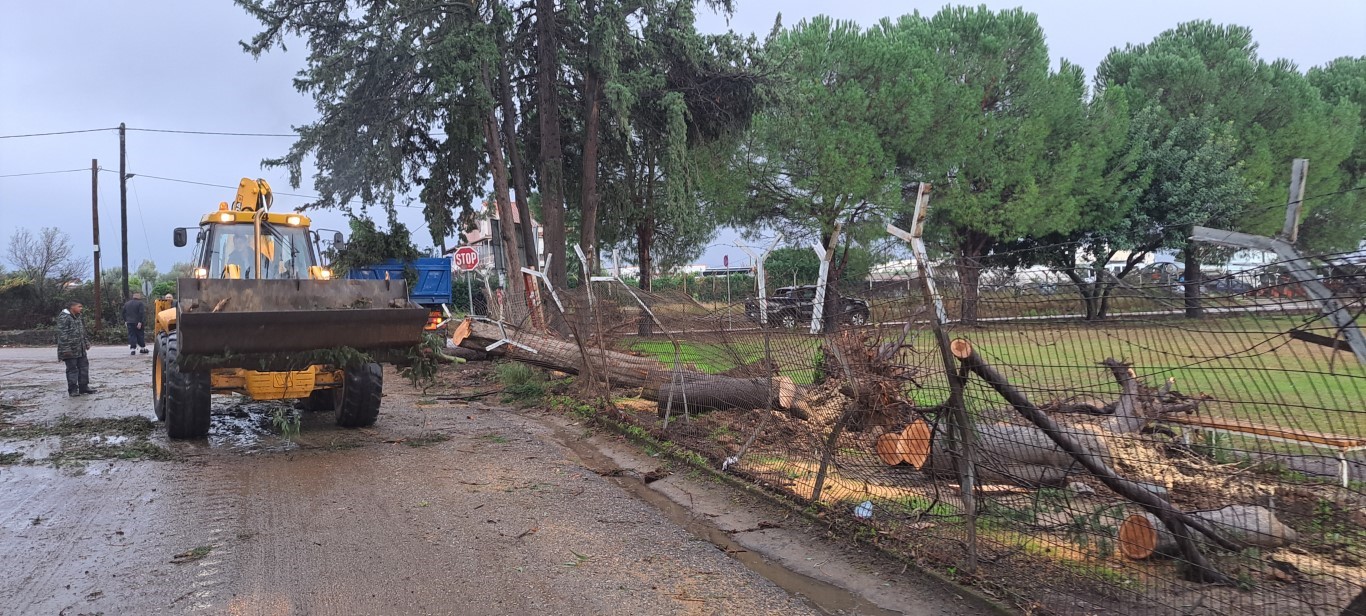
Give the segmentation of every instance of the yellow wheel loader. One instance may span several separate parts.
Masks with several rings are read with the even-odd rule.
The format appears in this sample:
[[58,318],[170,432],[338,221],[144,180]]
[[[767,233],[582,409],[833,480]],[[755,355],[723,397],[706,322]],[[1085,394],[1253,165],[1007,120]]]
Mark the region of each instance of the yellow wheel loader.
[[[271,213],[272,191],[264,180],[241,179],[234,203],[219,203],[219,209],[202,216],[195,239],[193,277],[180,279],[176,296],[157,300],[152,381],[155,417],[165,423],[171,439],[201,438],[209,434],[211,394],[239,393],[255,400],[300,400],[311,410],[335,411],[337,425],[362,428],[377,421],[382,393],[382,371],[368,354],[420,344],[429,311],[408,302],[404,280],[336,280],[321,260],[318,233],[310,229],[310,219],[299,213]],[[177,248],[188,245],[188,228],[177,228],[173,238]],[[340,232],[333,242],[342,243]]]

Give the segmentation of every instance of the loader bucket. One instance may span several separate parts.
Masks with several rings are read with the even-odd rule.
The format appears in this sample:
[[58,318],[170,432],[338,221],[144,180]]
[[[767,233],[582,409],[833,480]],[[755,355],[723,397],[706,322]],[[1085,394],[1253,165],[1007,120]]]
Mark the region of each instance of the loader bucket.
[[209,355],[276,354],[346,347],[366,351],[415,345],[421,341],[429,311],[408,302],[404,280],[299,280],[203,279],[183,278],[178,281],[177,326],[181,356]]

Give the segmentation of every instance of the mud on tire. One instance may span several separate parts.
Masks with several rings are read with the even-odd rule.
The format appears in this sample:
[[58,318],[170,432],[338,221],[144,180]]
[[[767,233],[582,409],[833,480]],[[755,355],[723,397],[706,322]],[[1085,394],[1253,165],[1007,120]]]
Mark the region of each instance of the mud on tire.
[[165,334],[158,334],[154,340],[152,362],[152,390],[154,406],[154,414],[157,421],[165,421],[164,397],[163,360],[166,352],[165,347]]
[[336,413],[336,425],[349,428],[366,427],[374,424],[377,419],[382,396],[383,374],[380,364],[371,362],[358,367],[345,370],[344,383],[341,395],[341,401]]
[[182,372],[177,364],[178,352],[178,332],[172,332],[159,341],[162,376],[160,403],[167,427],[168,436],[173,439],[185,439],[200,438],[208,435],[210,424],[210,405],[211,397],[210,376],[208,372]]

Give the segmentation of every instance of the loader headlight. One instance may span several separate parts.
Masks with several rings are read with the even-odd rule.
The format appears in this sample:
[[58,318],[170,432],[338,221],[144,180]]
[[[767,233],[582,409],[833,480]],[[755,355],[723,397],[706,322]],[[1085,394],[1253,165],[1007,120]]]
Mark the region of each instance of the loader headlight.
[[226,212],[222,212],[219,216],[220,221],[225,223],[233,221],[235,217],[232,213]]
[[299,225],[301,221],[301,217],[297,215],[289,215],[286,219],[287,224],[293,226]]
[[194,277],[201,279],[206,279],[208,272],[206,268],[200,268],[194,269]]
[[322,268],[319,273],[320,279],[325,280],[330,280],[332,277],[332,271],[328,268]]

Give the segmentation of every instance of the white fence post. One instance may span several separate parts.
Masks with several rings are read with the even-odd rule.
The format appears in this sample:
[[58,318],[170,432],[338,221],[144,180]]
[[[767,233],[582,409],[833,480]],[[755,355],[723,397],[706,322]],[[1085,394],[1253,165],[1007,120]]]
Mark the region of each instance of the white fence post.
[[782,235],[780,232],[762,253],[757,255],[747,246],[742,243],[736,244],[739,248],[749,255],[755,262],[759,310],[759,320],[761,327],[766,327],[768,323],[768,309],[766,283],[765,262],[768,257],[782,239]]
[[813,242],[812,246],[820,260],[819,275],[814,302],[810,330],[811,334],[821,333],[824,308],[824,302],[827,290],[830,265],[841,228],[837,223],[831,235],[828,247],[822,245],[818,242]]

